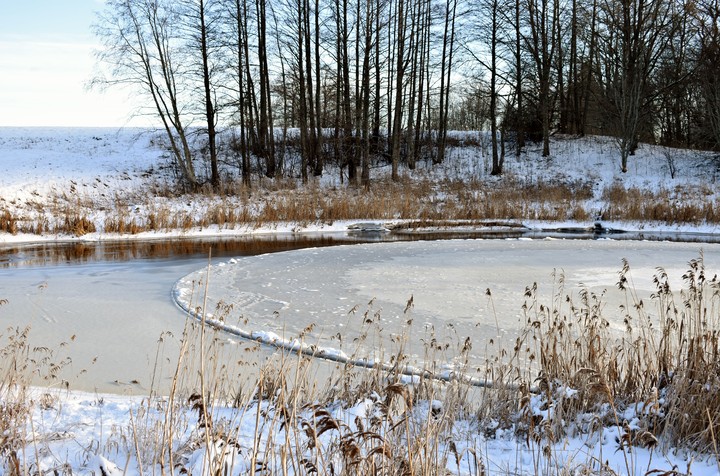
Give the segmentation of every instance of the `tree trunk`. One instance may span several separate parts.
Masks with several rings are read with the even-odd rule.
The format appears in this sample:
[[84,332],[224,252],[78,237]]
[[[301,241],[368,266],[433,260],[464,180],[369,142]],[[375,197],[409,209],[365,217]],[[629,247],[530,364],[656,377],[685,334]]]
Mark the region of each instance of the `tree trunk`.
[[245,26],[246,24],[246,19],[242,5],[241,0],[236,0],[235,5],[237,36],[237,55],[238,105],[240,133],[241,172],[243,184],[249,188],[251,181],[250,159],[248,149],[245,118],[245,112],[246,108],[244,79],[245,75],[245,56],[247,39]]
[[405,53],[404,49],[405,45],[405,21],[404,4],[405,0],[398,0],[397,23],[397,40],[395,90],[395,102],[393,114],[392,139],[391,166],[391,177],[394,182],[399,181],[398,166],[400,157],[402,120],[403,87],[404,73],[405,68],[404,59]]
[[362,70],[362,85],[361,89],[362,103],[362,144],[360,148],[362,149],[361,161],[361,184],[366,190],[370,187],[369,164],[370,140],[369,120],[370,112],[370,53],[372,49],[373,33],[373,17],[372,1],[367,1],[366,6],[365,39]]
[[320,7],[319,0],[315,0],[315,9],[314,13],[315,27],[315,84],[316,88],[315,95],[316,136],[315,149],[315,161],[313,174],[317,177],[322,175],[324,166],[323,141],[322,123],[320,111],[321,111],[321,87],[320,64],[320,28],[319,15]]
[[212,95],[209,62],[208,33],[206,23],[206,12],[204,0],[200,0],[198,4],[198,12],[200,24],[200,52],[202,64],[202,70],[204,93],[205,115],[207,130],[211,169],[211,183],[214,191],[219,191],[220,185],[216,140],[216,122],[214,101]]
[[515,83],[517,106],[517,123],[516,156],[520,155],[522,150],[525,146],[525,130],[524,126],[525,122],[523,106],[523,89],[522,85],[523,81],[522,54],[521,45],[520,0],[515,0],[515,65]]
[[491,13],[491,61],[490,65],[491,69],[490,90],[490,110],[491,132],[492,156],[492,166],[491,175],[500,175],[502,172],[498,151],[498,146],[497,109],[497,88],[496,84],[497,80],[497,34],[498,26],[497,22],[498,10],[498,0],[492,0]]
[[375,89],[373,105],[372,139],[371,141],[373,153],[378,153],[380,146],[380,125],[381,95],[381,79],[380,56],[380,5],[381,0],[376,0],[375,7],[376,14],[375,17],[375,30],[376,34],[375,43],[374,64],[375,76]]
[[304,41],[305,15],[304,10],[305,0],[297,0],[298,12],[298,25],[297,64],[298,76],[299,106],[299,121],[301,148],[301,179],[303,184],[307,183],[308,179],[308,164],[311,153],[311,149],[310,140],[308,136],[308,118],[305,77],[303,61],[304,61],[304,49],[303,45]]
[[260,97],[259,140],[261,147],[261,153],[265,160],[265,175],[270,178],[274,178],[276,174],[275,151],[275,143],[272,110],[272,103],[270,91],[270,78],[267,56],[267,27],[266,0],[256,0],[256,7],[258,27],[258,59],[260,91]]

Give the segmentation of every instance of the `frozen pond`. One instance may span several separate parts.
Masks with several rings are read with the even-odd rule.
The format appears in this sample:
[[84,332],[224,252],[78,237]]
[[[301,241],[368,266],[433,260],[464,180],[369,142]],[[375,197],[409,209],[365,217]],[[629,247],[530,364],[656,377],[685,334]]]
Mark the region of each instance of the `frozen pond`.
[[[100,262],[84,264],[26,267],[0,271],[0,296],[8,302],[0,308],[0,321],[4,332],[9,326],[31,326],[30,338],[32,346],[44,346],[68,356],[73,360],[63,377],[69,381],[71,388],[105,392],[141,392],[148,388],[158,346],[157,342],[163,333],[170,332],[180,338],[185,322],[184,313],[175,306],[171,299],[170,290],[177,277],[202,265],[205,260],[195,258],[184,260],[140,260],[125,262]],[[174,359],[178,353],[168,346],[168,357]],[[69,345],[60,347],[62,341]]]
[[[477,359],[481,358],[489,338],[509,342],[523,323],[524,289],[537,281],[539,302],[549,304],[558,285],[552,270],[565,274],[565,294],[577,295],[582,286],[599,292],[607,288],[607,316],[615,315],[619,301],[615,286],[623,257],[630,261],[632,281],[641,297],[649,296],[656,267],[663,266],[670,274],[674,288],[679,288],[687,263],[703,250],[709,275],[720,270],[720,245],[622,241],[510,240],[463,240],[361,244],[298,250],[255,256],[215,259],[209,275],[208,309],[231,324],[261,334],[293,337],[303,334],[305,342],[340,349],[349,354],[383,348],[388,354],[400,347],[419,355],[432,330],[440,341],[462,342],[470,336]],[[186,316],[173,302],[174,296],[192,308],[199,304],[207,274],[207,258],[136,259],[122,262],[102,261],[68,265],[31,266],[0,270],[0,298],[8,301],[0,307],[1,328],[30,325],[33,345],[50,347],[72,358],[67,374],[72,389],[142,393],[150,386],[160,337],[170,333],[179,338]],[[161,348],[160,358],[172,363],[177,349],[169,343]],[[364,311],[376,324],[364,324]],[[404,312],[411,295],[413,306]],[[222,301],[224,312],[214,310]],[[437,360],[453,359],[448,353]],[[363,343],[355,339],[365,334]]]
[[[469,337],[473,345],[469,364],[481,368],[491,339],[493,343],[511,349],[519,331],[539,306],[530,307],[527,315],[522,306],[533,302],[525,297],[526,288],[537,285],[538,304],[566,307],[564,296],[577,297],[582,288],[603,296],[605,316],[618,331],[624,328],[620,305],[628,302],[616,286],[624,257],[630,262],[630,284],[641,300],[649,301],[657,266],[667,270],[673,290],[679,290],[689,261],[699,257],[702,248],[709,276],[720,269],[720,245],[621,241],[511,240],[461,240],[367,244],[320,249],[309,249],[230,260],[190,274],[177,283],[175,294],[180,304],[191,310],[206,300],[209,316],[265,342],[303,343],[326,349],[333,355],[387,361],[400,350],[411,355],[411,365],[453,367],[458,350]],[[444,349],[426,357],[431,340]]]

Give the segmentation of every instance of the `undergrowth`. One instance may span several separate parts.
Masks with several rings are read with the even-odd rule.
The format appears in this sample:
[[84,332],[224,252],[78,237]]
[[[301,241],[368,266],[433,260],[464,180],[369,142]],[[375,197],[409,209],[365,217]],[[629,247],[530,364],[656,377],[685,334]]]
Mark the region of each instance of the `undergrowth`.
[[[631,221],[648,221],[671,224],[709,224],[720,223],[719,205],[711,193],[670,191],[650,192],[615,184],[602,191],[603,207],[599,208],[593,197],[595,192],[589,184],[526,182],[510,175],[500,182],[451,179],[438,180],[405,178],[398,183],[378,179],[370,190],[340,187],[326,187],[311,183],[302,187],[288,182],[267,183],[250,190],[241,185],[228,194],[186,194],[171,200],[172,191],[137,198],[132,204],[120,199],[104,205],[89,199],[64,202],[59,198],[52,204],[22,215],[8,209],[0,210],[0,233],[65,234],[80,236],[96,232],[110,234],[133,235],[144,232],[187,231],[215,226],[221,229],[272,227],[284,222],[299,225],[330,224],[338,220],[508,220],[575,221],[584,222],[596,220]],[[178,201],[189,205],[178,207]]]

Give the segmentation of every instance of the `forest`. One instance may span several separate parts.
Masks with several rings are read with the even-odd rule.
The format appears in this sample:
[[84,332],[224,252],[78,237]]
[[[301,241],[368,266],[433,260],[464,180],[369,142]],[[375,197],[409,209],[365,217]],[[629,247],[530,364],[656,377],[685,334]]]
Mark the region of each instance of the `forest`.
[[[166,145],[184,186],[192,191],[207,182],[217,191],[223,182],[222,167],[231,164],[249,187],[256,176],[278,177],[288,173],[291,157],[301,164],[292,170],[304,183],[333,163],[350,186],[370,187],[370,168],[379,162],[391,166],[393,180],[399,180],[399,167],[413,169],[419,160],[442,164],[451,130],[489,131],[492,175],[502,174],[505,154],[521,154],[529,141],[541,143],[543,156],[551,156],[551,134],[614,136],[623,173],[639,142],[705,150],[720,149],[720,0],[347,0],[108,0],[93,29],[101,44],[97,52],[99,71],[92,84],[96,87],[125,87],[144,101],[138,112],[161,124]],[[196,165],[205,162],[208,178]]]

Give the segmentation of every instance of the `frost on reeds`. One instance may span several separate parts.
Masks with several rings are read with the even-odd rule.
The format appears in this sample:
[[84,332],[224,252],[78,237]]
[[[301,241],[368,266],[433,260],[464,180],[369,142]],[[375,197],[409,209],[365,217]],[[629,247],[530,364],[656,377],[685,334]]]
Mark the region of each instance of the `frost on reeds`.
[[[701,256],[689,263],[682,291],[671,290],[667,273],[659,268],[654,277],[655,291],[645,300],[634,290],[629,263],[625,261],[616,282],[624,301],[619,309],[608,309],[603,295],[582,289],[575,300],[566,289],[563,276],[555,273],[553,297],[546,304],[531,284],[521,304],[527,324],[514,340],[488,342],[483,372],[492,385],[478,388],[460,374],[448,381],[432,379],[434,365],[451,357],[462,363],[470,352],[477,354],[483,346],[459,335],[446,343],[426,334],[424,359],[428,372],[410,377],[401,375],[407,339],[417,338],[412,327],[412,301],[406,308],[408,326],[391,340],[383,332],[371,303],[361,315],[368,323],[356,347],[370,346],[392,367],[363,369],[344,364],[323,362],[293,350],[271,350],[258,344],[240,349],[224,333],[204,326],[204,303],[197,303],[200,319],[188,318],[182,337],[163,336],[158,346],[179,343],[179,360],[168,366],[159,350],[154,381],[170,380],[170,393],[161,395],[155,390],[129,409],[127,424],[114,426],[100,441],[83,443],[80,470],[98,474],[329,475],[554,474],[690,474],[690,468],[654,470],[671,453],[685,452],[705,462],[717,459],[717,437],[720,427],[720,281],[706,274]],[[32,466],[44,447],[29,437],[33,402],[17,385],[18,366],[29,356],[21,334],[12,334],[4,352],[14,355],[1,383],[3,407],[1,451],[5,475],[53,471],[53,467]],[[220,320],[228,319],[234,310],[220,304],[213,314]],[[608,464],[602,451],[615,454],[621,466]],[[70,453],[54,453],[55,471]],[[296,338],[302,342],[312,340],[310,327]],[[495,458],[514,451],[518,455],[500,463]],[[640,467],[638,454],[650,455]],[[580,441],[571,454],[564,449]],[[496,444],[506,449],[491,451]]]

